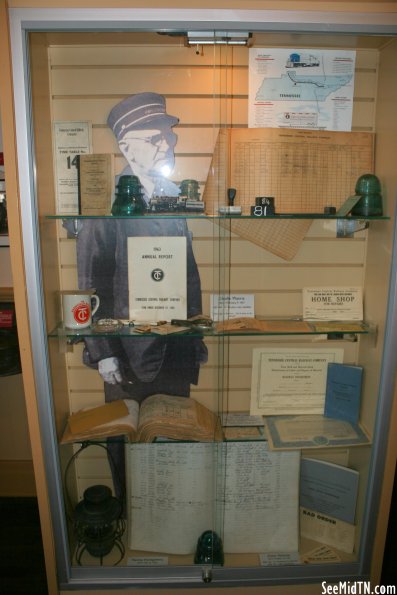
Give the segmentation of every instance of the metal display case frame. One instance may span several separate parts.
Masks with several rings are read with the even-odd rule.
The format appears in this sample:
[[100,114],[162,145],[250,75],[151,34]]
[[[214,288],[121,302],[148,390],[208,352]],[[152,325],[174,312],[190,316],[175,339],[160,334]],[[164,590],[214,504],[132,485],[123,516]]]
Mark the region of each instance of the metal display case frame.
[[[70,561],[56,432],[54,426],[46,326],[43,319],[44,303],[40,250],[38,241],[39,227],[36,204],[35,150],[33,136],[28,35],[37,32],[128,32],[197,30],[206,31],[250,31],[296,33],[397,36],[397,13],[351,13],[299,11],[151,8],[13,8],[9,9],[13,89],[21,222],[31,349],[45,472],[47,483],[59,589],[122,589],[128,587],[204,587],[207,577],[200,566],[151,568],[109,567],[94,568],[72,566]],[[248,568],[214,567],[211,572],[212,587],[265,586],[289,585],[292,593],[292,585],[370,579],[385,466],[388,450],[387,436],[393,407],[397,346],[397,335],[394,330],[397,325],[397,238],[393,246],[384,349],[379,390],[379,399],[361,540],[362,546],[357,562],[339,564],[290,566],[279,568]]]

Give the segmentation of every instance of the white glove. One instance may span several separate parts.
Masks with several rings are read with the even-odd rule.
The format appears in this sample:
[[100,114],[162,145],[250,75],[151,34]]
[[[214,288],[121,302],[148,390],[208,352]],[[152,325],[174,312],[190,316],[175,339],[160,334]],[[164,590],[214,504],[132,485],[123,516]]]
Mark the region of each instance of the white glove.
[[99,361],[98,364],[98,371],[101,376],[105,382],[114,385],[122,382],[122,376],[120,370],[119,362],[118,358],[114,357],[110,357]]

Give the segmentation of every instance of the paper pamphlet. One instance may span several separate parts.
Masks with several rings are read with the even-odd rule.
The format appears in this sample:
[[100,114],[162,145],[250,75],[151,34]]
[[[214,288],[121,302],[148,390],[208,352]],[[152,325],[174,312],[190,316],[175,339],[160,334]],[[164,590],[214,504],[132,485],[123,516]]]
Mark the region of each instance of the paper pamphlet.
[[341,561],[341,557],[337,553],[337,552],[328,546],[322,545],[302,554],[302,561],[305,563],[321,563],[319,564],[328,563],[337,563]]
[[112,200],[114,193],[114,154],[83,154],[78,156],[78,184],[79,214],[83,215],[104,216],[111,215]]
[[237,317],[221,321],[216,324],[216,331],[222,333],[234,333],[241,332],[242,335],[245,331],[251,333],[256,330],[261,333],[274,334],[284,333],[288,334],[293,333],[301,333],[303,334],[312,332],[312,328],[310,324],[301,320],[294,320],[288,319],[284,320],[260,319],[246,316],[244,317]]
[[357,366],[334,363],[328,365],[324,414],[327,417],[349,421],[354,424],[358,424],[360,412],[361,391],[363,375],[363,367]]
[[303,289],[303,319],[307,320],[352,321],[356,320],[363,321],[363,300],[361,287],[308,287]]
[[176,318],[181,319],[187,319],[187,256],[186,237],[128,237],[128,276],[129,298],[129,319],[139,321],[169,321]]
[[301,462],[300,479],[300,505],[304,507],[336,518],[354,525],[358,490],[359,478],[359,474],[356,470],[317,459],[306,458],[302,458]]
[[301,536],[317,541],[330,546],[347,553],[352,553],[354,549],[355,531],[355,525],[347,523],[332,517],[301,507],[300,512],[300,532]]

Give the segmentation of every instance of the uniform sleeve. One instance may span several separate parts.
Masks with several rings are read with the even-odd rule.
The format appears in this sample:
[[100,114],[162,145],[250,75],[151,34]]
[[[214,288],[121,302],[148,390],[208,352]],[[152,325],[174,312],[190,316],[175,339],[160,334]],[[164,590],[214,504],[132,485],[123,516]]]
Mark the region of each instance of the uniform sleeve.
[[[86,219],[77,237],[77,252],[78,284],[80,289],[94,289],[100,300],[100,304],[94,319],[109,318],[114,318],[114,308],[113,281],[115,269],[115,254],[116,244],[115,239],[116,229],[115,220],[102,220]],[[119,339],[112,337],[98,337],[94,339],[86,338],[85,342],[86,348],[84,356],[84,360],[87,365],[94,365],[100,360],[111,356],[119,357],[122,352],[122,347]]]
[[186,234],[187,240],[187,278],[188,282],[187,289],[187,310],[188,318],[202,313],[202,297],[200,277],[196,261],[194,256],[192,244],[192,234],[188,229]]

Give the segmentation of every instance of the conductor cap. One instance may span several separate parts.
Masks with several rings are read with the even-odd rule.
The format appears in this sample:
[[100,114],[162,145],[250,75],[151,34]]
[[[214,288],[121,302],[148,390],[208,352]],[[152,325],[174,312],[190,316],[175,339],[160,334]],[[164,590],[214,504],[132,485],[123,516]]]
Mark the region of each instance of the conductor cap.
[[165,98],[160,94],[149,92],[145,92],[129,96],[113,107],[108,117],[107,122],[119,142],[124,135],[131,130],[151,129],[153,128],[162,130],[167,127],[172,127],[178,123],[179,119],[166,113],[166,107]]

